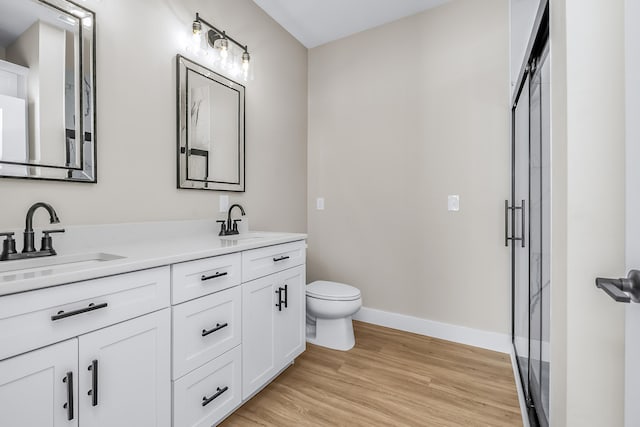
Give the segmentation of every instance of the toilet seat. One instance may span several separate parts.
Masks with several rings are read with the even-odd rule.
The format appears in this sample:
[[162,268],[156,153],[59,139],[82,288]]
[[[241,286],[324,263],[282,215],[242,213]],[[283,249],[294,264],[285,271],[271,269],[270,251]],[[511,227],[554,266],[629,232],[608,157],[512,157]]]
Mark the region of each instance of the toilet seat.
[[358,299],[362,296],[360,290],[352,286],[337,282],[323,281],[316,281],[306,286],[306,294],[308,297],[325,300],[334,301],[353,301]]

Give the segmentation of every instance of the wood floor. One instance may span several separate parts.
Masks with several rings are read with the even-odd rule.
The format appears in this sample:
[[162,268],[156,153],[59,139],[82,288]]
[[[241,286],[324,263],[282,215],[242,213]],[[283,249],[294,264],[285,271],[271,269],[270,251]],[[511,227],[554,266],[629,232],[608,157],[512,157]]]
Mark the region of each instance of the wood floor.
[[518,400],[509,355],[354,321],[357,347],[348,352],[335,351],[307,344],[307,349],[290,368],[228,418],[221,426],[489,426],[522,426]]

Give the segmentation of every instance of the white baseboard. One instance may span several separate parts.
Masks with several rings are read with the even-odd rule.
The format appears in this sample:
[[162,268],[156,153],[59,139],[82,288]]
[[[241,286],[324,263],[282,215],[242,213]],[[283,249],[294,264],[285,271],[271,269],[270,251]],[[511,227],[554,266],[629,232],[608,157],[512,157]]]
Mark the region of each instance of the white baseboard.
[[382,326],[464,344],[500,352],[509,354],[511,351],[511,343],[509,335],[486,331],[460,326],[443,323],[406,315],[363,307],[354,315],[353,319]]

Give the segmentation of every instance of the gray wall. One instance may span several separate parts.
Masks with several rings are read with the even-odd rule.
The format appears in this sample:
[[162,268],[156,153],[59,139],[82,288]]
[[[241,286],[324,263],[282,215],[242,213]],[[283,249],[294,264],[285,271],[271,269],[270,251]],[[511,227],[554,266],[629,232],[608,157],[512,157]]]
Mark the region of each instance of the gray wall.
[[[0,198],[3,202],[0,229],[22,226],[27,208],[32,203],[40,200],[52,203],[65,224],[92,224],[143,221],[210,218],[218,214],[218,192],[176,190],[176,94],[175,55],[183,52],[196,12],[248,46],[256,65],[255,80],[247,83],[246,108],[247,193],[243,194],[230,193],[232,202],[239,202],[246,206],[253,229],[297,231],[306,231],[307,50],[250,0],[184,0],[111,0],[86,4],[97,12],[98,185],[70,184],[4,179],[0,181]],[[45,214],[38,214],[38,223],[44,224]]]
[[[510,331],[509,249],[504,247],[503,202],[509,195],[509,12],[507,0],[458,0],[434,9],[309,50],[309,139],[308,158],[309,180],[308,228],[309,232],[308,279],[337,280],[361,288],[364,306],[504,334]],[[460,212],[447,212],[447,194],[460,194]],[[315,210],[315,198],[326,198],[326,210]]]

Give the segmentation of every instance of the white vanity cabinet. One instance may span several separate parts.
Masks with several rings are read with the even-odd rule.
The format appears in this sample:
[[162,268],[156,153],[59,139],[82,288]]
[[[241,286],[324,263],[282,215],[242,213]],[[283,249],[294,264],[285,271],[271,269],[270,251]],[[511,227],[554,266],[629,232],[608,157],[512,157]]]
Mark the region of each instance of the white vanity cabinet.
[[170,309],[166,309],[125,322],[79,337],[79,379],[78,384],[80,397],[78,403],[80,421],[81,427],[111,427],[115,426],[148,427],[169,427],[171,415],[170,362]]
[[173,363],[172,375],[173,383],[173,426],[178,427],[209,427],[217,423],[241,404],[241,332],[242,311],[241,298],[241,253],[226,255],[181,263],[172,265],[172,293],[173,297],[172,318],[173,341],[172,345]]
[[[272,273],[243,284],[242,300],[243,306],[243,399],[248,399],[293,361],[305,348],[305,271],[304,258],[305,246],[303,241],[285,245],[280,245],[248,251],[243,254],[243,269],[254,264],[260,273]],[[249,277],[255,277],[255,271],[249,271]]]
[[43,287],[0,296],[0,427],[208,427],[219,423],[285,369],[305,348],[305,243],[303,234],[285,238],[264,239],[265,246],[242,250],[232,245],[214,256],[196,259],[179,255],[150,262],[142,259],[146,269],[131,272],[132,264],[103,277],[69,283],[60,280]]
[[[3,342],[0,364],[0,426],[23,427],[41,426],[124,427],[170,427],[170,318],[169,301],[169,269],[165,267],[6,296],[0,298],[0,335],[13,338]],[[16,348],[25,353],[14,356]],[[52,340],[61,342],[49,345]],[[34,340],[29,334],[40,339]]]
[[78,401],[77,377],[78,367],[77,361],[78,349],[77,340],[73,339],[0,362],[0,426],[34,426],[43,427],[78,426],[77,410],[73,403]]

